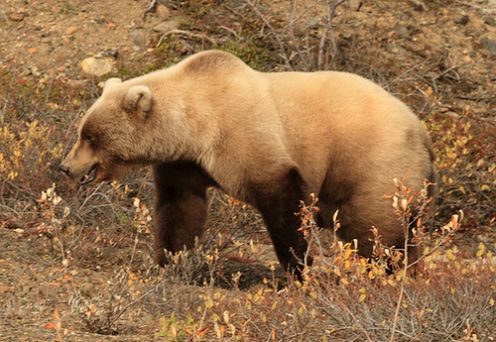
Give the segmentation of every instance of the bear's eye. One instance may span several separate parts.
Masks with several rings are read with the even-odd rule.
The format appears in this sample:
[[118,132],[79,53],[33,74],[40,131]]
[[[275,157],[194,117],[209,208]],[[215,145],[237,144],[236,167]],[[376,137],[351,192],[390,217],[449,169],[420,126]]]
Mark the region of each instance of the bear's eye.
[[83,132],[81,137],[82,139],[91,143],[96,141],[96,137],[95,136],[85,132]]

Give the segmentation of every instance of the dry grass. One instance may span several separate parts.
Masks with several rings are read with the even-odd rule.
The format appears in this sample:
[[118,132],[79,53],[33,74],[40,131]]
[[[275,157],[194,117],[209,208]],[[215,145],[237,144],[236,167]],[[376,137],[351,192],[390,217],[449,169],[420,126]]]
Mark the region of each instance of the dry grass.
[[[281,288],[281,275],[276,273],[274,268],[258,283],[248,288],[240,286],[243,278],[252,276],[255,269],[232,268],[233,260],[242,260],[247,250],[255,256],[257,247],[231,236],[227,239],[217,235],[216,242],[209,241],[193,250],[170,257],[170,265],[163,270],[158,270],[148,258],[133,265],[134,255],[130,255],[127,265],[117,267],[95,294],[74,283],[68,293],[71,312],[79,316],[85,330],[100,334],[125,334],[141,328],[131,323],[137,321],[155,329],[155,335],[170,340],[299,340],[380,341],[384,340],[405,341],[433,341],[448,340],[487,341],[494,337],[496,288],[496,256],[482,242],[473,254],[460,251],[457,247],[445,248],[446,244],[460,229],[459,217],[455,217],[437,233],[423,243],[428,243],[420,259],[422,265],[412,278],[402,268],[390,276],[386,270],[386,261],[379,259],[371,263],[358,256],[353,244],[344,244],[336,240],[325,243],[312,218],[312,206],[302,207],[302,225],[318,257],[313,267],[307,270],[304,284],[291,281]],[[147,208],[137,203],[134,223],[139,231],[146,229]],[[401,262],[401,252],[388,251],[386,254]],[[406,204],[399,208],[399,215],[410,215]],[[68,275],[73,267],[68,266],[65,271]]]

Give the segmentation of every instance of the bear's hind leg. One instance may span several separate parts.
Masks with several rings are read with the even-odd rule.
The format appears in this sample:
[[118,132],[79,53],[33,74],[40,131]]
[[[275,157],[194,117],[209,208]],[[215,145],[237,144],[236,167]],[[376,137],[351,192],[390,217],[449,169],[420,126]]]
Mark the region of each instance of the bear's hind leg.
[[303,181],[297,170],[291,170],[276,185],[272,184],[257,185],[255,193],[255,205],[262,215],[266,224],[278,258],[283,269],[293,274],[300,280],[302,279],[301,275],[305,263],[310,266],[312,262],[311,257],[307,256],[307,250],[308,246],[302,232],[298,231],[301,224],[299,216],[296,214],[299,210],[299,201],[304,199],[303,190]]
[[180,162],[155,165],[153,169],[156,192],[156,200],[154,214],[155,261],[162,267],[166,262],[165,251],[177,252],[185,248],[194,248],[195,238],[200,238],[203,232],[207,214],[207,188],[214,184],[208,176],[200,167],[193,163]]

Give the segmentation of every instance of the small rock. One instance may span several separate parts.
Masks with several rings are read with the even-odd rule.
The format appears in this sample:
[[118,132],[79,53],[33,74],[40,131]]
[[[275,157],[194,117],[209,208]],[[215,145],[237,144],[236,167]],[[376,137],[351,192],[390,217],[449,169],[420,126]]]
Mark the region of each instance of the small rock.
[[318,29],[321,25],[321,20],[318,18],[314,16],[313,16],[308,20],[307,24],[309,28],[314,29]]
[[83,88],[87,86],[88,84],[88,80],[82,80],[68,79],[67,81],[67,85],[72,88]]
[[11,21],[18,22],[23,21],[24,17],[25,19],[25,14],[20,12],[16,12],[18,13],[10,13],[8,16],[8,17]]
[[338,36],[344,40],[351,40],[351,39],[353,36],[351,32],[343,32]]
[[48,283],[44,283],[39,285],[38,289],[40,294],[47,299],[53,300],[56,299],[58,294],[59,288],[57,285]]
[[42,75],[42,71],[41,73],[37,66],[33,65],[30,65],[27,70],[26,74],[29,75],[37,77]]
[[145,47],[146,43],[145,38],[143,31],[144,30],[138,29],[132,29],[129,33],[130,36],[133,42],[134,46],[141,49],[141,48]]
[[179,27],[179,23],[177,21],[173,20],[168,20],[170,21],[165,21],[157,25],[152,28],[154,32],[155,31],[161,33],[166,33],[176,29]]
[[460,117],[460,115],[452,111],[448,111],[443,114],[450,118],[455,119],[459,119]]
[[399,37],[406,40],[412,40],[412,37],[409,31],[406,27],[402,26],[396,29],[396,31]]
[[389,44],[387,49],[393,53],[398,54],[404,54],[408,52],[401,46],[396,44]]
[[38,51],[39,50],[35,47],[31,47],[33,48],[29,48],[28,47],[27,52],[32,55],[33,54],[37,53]]
[[106,49],[102,54],[102,56],[109,57],[111,57],[115,59],[119,56],[119,50],[116,48]]
[[411,0],[410,2],[412,6],[415,11],[424,11],[428,8],[427,7],[423,1],[419,0]]
[[94,297],[95,293],[95,287],[92,283],[88,282],[83,282],[79,285],[79,289],[82,295],[85,297],[91,298]]
[[482,46],[486,48],[489,52],[491,54],[495,56],[496,56],[496,40],[491,39],[487,38],[483,38],[481,41]]
[[0,23],[5,22],[6,20],[6,16],[4,11],[0,9]]
[[97,17],[99,18],[95,18],[94,20],[96,24],[102,25],[107,23],[107,20],[106,19],[102,17]]
[[464,26],[468,23],[469,19],[469,16],[467,14],[463,14],[456,18],[454,20],[455,23],[460,25]]
[[493,16],[488,16],[484,17],[484,22],[488,25],[492,26],[496,26],[496,18]]
[[108,60],[104,58],[98,58],[90,57],[85,59],[81,62],[81,66],[84,72],[90,75],[98,76],[102,76],[112,71],[112,63]]
[[351,10],[352,9],[354,11],[359,11],[363,3],[362,0],[348,0],[348,4]]
[[296,36],[305,36],[310,30],[317,29],[320,27],[320,20],[319,18],[315,16],[310,16],[307,21],[299,24],[295,24],[294,31]]
[[66,33],[66,34],[71,35],[75,33],[78,29],[79,28],[75,26],[71,26],[67,28]]
[[168,19],[170,15],[170,11],[165,5],[159,4],[156,8],[156,13],[159,18],[163,20],[164,20]]

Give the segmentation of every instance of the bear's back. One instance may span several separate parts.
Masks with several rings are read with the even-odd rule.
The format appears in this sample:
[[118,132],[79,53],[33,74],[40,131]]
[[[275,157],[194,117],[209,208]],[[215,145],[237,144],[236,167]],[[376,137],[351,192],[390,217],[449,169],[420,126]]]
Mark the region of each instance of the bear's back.
[[236,69],[251,70],[245,63],[235,56],[226,52],[218,50],[207,50],[191,56],[176,65],[186,76],[197,76],[215,73],[220,71],[227,75],[231,73]]
[[376,181],[371,181],[377,190],[390,188],[393,177],[400,177],[409,174],[417,189],[422,180],[412,175],[424,175],[429,163],[428,151],[429,139],[417,116],[401,101],[373,82],[354,74],[330,71],[323,71],[311,73],[289,72],[285,73],[269,73],[265,74],[269,81],[271,97],[275,101],[279,118],[285,128],[288,151],[310,183],[314,183],[312,190],[318,188],[323,181],[326,171],[331,163],[338,176],[352,184],[360,179],[380,179],[385,181],[380,187]]

